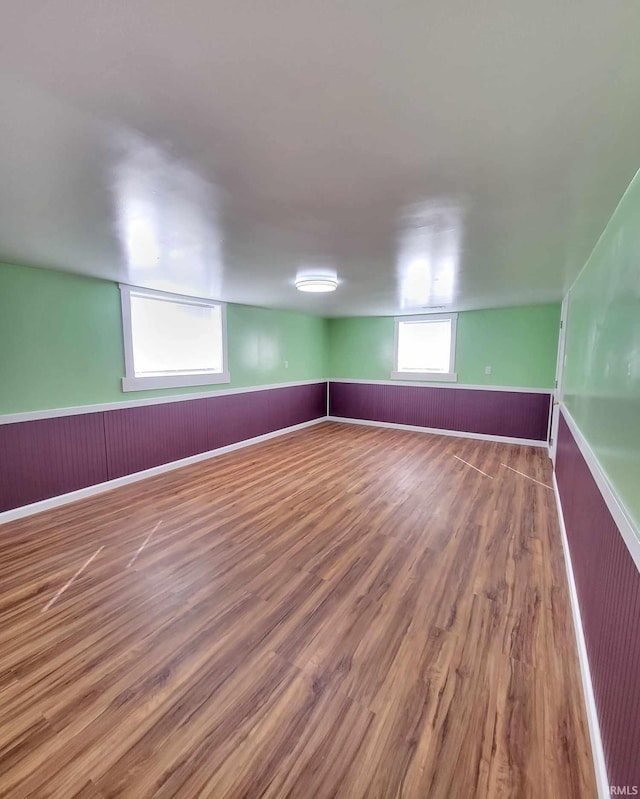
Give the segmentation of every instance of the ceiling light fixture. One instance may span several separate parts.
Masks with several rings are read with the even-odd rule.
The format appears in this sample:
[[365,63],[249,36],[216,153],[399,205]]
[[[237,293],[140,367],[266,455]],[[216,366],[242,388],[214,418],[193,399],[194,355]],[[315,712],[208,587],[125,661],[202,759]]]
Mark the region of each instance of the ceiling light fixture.
[[296,279],[295,286],[300,291],[314,293],[334,292],[339,284],[336,278],[321,276],[316,276],[314,277],[303,277]]

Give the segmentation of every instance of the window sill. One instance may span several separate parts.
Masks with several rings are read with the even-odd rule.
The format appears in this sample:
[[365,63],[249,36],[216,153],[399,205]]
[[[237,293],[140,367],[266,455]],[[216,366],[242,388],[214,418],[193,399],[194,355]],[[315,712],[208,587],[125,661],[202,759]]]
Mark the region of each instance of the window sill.
[[224,373],[214,374],[172,375],[145,377],[124,377],[122,380],[122,388],[123,392],[150,390],[156,389],[224,384],[229,383],[231,380],[229,371]]
[[392,379],[403,380],[409,380],[433,382],[457,382],[457,373],[432,373],[400,372],[394,371],[390,373]]

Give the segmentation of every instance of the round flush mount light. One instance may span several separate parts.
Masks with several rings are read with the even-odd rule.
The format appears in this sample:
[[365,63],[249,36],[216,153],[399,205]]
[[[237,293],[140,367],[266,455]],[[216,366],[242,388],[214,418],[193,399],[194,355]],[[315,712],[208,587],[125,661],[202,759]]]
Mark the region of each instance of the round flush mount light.
[[300,291],[312,293],[322,293],[335,291],[338,285],[337,279],[332,277],[325,277],[321,276],[311,277],[299,277],[295,283],[297,289]]

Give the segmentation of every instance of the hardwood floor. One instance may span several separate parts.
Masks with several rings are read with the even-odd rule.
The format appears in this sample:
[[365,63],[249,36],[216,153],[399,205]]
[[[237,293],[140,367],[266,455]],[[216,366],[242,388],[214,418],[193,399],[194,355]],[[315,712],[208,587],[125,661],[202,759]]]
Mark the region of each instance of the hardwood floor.
[[542,450],[417,433],[327,423],[0,527],[0,795],[15,797],[348,797],[519,797],[596,797],[573,629],[548,459]]

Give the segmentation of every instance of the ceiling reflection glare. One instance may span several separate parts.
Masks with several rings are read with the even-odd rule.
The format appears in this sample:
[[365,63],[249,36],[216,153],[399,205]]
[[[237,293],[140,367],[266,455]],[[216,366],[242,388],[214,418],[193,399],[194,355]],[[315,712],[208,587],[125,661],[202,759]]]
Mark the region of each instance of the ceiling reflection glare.
[[459,206],[450,202],[429,201],[411,206],[401,215],[398,248],[397,270],[399,299],[402,310],[419,312],[433,307],[449,306],[455,301],[459,267],[462,233],[462,213]]
[[178,161],[154,143],[136,134],[121,133],[117,139],[118,159],[112,184],[112,195],[116,205],[117,231],[125,264],[126,281],[133,285],[150,286],[170,291],[219,299],[223,289],[223,256],[218,204],[215,187],[200,177],[184,162]]

